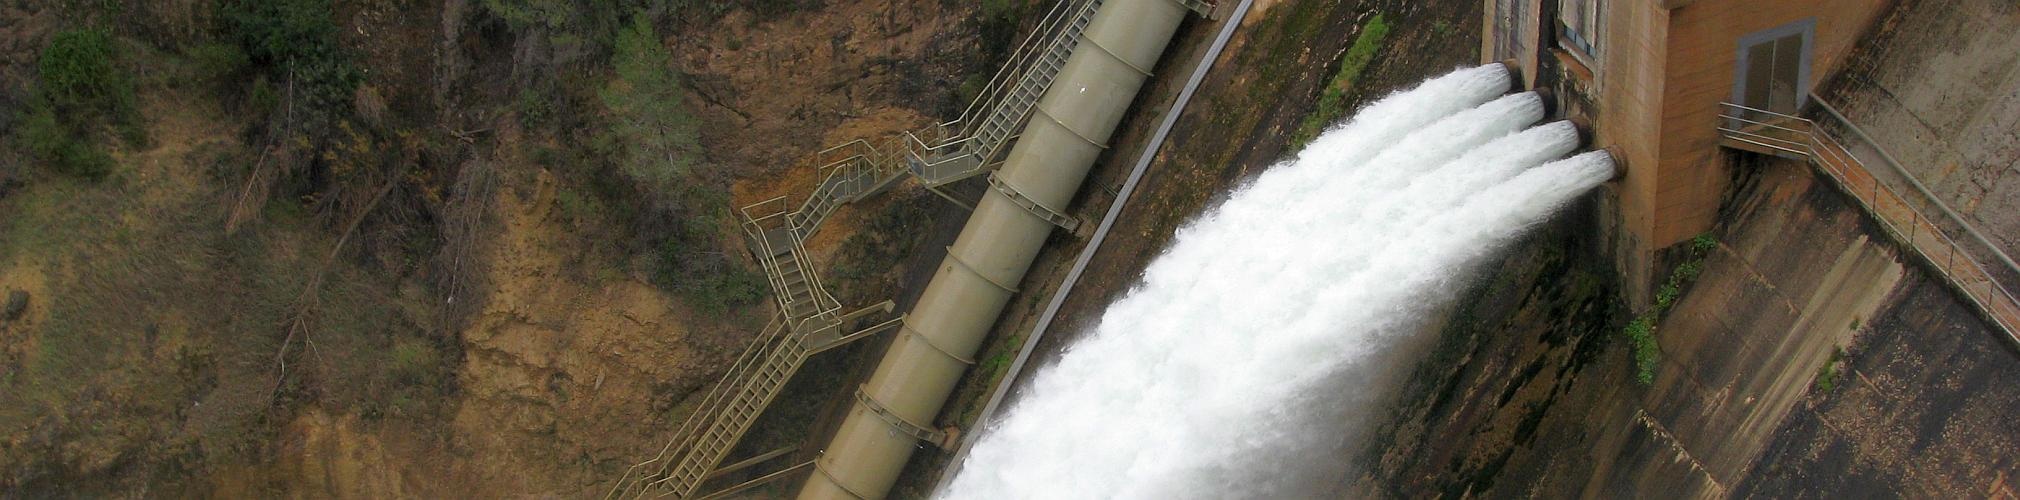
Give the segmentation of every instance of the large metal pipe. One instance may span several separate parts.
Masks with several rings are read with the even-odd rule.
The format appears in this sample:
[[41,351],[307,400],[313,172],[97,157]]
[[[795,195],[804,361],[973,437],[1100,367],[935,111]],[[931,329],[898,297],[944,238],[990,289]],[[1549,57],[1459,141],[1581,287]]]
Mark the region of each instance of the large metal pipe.
[[1076,48],[1057,75],[984,196],[891,345],[800,492],[799,499],[884,498],[953,389],[1054,227],[1042,212],[1065,209],[1189,10],[1173,0],[1109,0],[1096,11]]

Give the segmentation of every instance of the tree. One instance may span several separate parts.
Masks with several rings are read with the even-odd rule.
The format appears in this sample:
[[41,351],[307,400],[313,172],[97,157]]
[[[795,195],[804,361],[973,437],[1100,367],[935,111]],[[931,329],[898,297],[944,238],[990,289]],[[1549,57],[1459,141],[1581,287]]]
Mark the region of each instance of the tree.
[[683,104],[684,93],[677,74],[668,67],[672,57],[659,39],[647,15],[639,14],[616,35],[612,58],[615,75],[597,94],[608,116],[606,129],[597,136],[596,149],[613,162],[641,208],[633,224],[644,247],[657,251],[659,268],[651,272],[661,283],[683,293],[691,303],[706,311],[720,311],[726,307],[753,302],[762,296],[761,279],[727,259],[719,241],[720,221],[727,216],[725,190],[704,173],[696,121]]
[[622,172],[633,181],[643,183],[654,191],[665,192],[676,190],[693,175],[694,156],[700,151],[695,120],[682,103],[683,93],[677,75],[667,67],[671,57],[644,15],[637,17],[616,36],[612,62],[616,75],[598,94],[611,116],[610,128],[600,145],[606,154],[618,160]]

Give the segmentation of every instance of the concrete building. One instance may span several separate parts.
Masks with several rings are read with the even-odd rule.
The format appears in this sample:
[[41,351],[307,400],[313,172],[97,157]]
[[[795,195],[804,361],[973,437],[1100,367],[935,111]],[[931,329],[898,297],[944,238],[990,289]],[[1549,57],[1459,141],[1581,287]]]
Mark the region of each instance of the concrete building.
[[1712,228],[1731,176],[1728,153],[1720,149],[1716,125],[1724,102],[1791,114],[1806,101],[1810,89],[1843,66],[1858,39],[1889,6],[1885,0],[1486,0],[1482,60],[1512,60],[1523,69],[1525,84],[1555,89],[1560,110],[1591,125],[1593,146],[1612,149],[1626,173],[1604,196],[1607,236],[1632,303],[1646,305],[1661,252]]

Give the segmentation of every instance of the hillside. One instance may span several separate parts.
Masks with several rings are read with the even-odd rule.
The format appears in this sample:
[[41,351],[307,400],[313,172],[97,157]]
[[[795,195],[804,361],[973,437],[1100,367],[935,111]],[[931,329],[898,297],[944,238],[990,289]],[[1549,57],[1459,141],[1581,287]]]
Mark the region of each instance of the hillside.
[[[763,283],[743,256],[732,207],[805,189],[813,174],[803,160],[827,144],[916,127],[955,108],[962,89],[936,83],[971,78],[1004,48],[982,36],[1013,32],[1031,7],[1023,4],[954,5],[931,1],[636,2],[305,0],[185,0],[143,3],[0,1],[0,173],[0,297],[13,304],[0,320],[0,490],[30,494],[250,496],[425,496],[546,492],[572,496],[595,492],[632,462],[649,457],[687,410],[681,403],[712,380],[766,319]],[[896,278],[898,240],[886,226],[832,231],[819,252],[858,255],[859,294]],[[881,210],[918,210],[906,200],[845,212],[834,224],[846,228]]]

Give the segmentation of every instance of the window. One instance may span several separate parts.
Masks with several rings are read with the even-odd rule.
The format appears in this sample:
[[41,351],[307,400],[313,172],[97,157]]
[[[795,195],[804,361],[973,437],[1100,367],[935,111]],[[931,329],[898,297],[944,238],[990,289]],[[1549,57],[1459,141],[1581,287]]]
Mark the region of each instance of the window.
[[1794,114],[1807,99],[1811,46],[1814,30],[1814,18],[1744,36],[1740,39],[1737,57],[1734,96],[1739,104],[1749,107],[1784,114]]
[[1563,42],[1590,67],[1598,61],[1600,47],[1601,33],[1602,0],[1559,0],[1559,21],[1562,27]]

